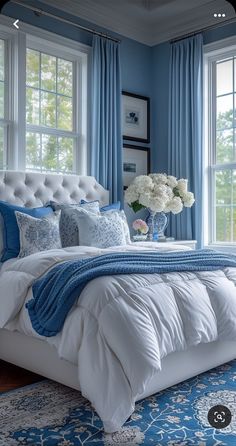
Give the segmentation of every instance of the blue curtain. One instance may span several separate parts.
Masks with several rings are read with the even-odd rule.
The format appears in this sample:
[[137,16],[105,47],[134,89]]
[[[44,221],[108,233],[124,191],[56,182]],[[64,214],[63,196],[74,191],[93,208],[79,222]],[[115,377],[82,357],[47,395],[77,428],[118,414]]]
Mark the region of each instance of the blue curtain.
[[91,173],[97,180],[101,184],[110,191],[110,200],[113,202],[118,200],[123,201],[122,172],[122,152],[121,119],[121,86],[120,63],[120,44],[98,36],[94,36],[93,40],[92,55],[92,87],[91,91],[92,113],[92,127],[91,150]]
[[203,137],[202,133],[203,121],[203,44],[202,35],[197,35],[190,38],[184,39],[171,45],[170,70],[169,123],[168,160],[168,173],[181,178],[187,178],[189,181],[189,190],[195,194],[195,202],[192,208],[184,208],[183,212],[177,215],[170,215],[169,234],[178,239],[196,239],[198,242],[198,247],[202,247],[203,237],[202,209],[203,154],[202,145]]

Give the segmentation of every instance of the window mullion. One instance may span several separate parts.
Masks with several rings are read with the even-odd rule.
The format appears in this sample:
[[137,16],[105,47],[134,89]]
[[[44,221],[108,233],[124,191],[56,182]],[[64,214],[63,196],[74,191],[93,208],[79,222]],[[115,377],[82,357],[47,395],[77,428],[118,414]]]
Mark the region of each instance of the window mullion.
[[13,132],[14,128],[13,124],[14,116],[14,97],[13,93],[15,89],[14,78],[13,74],[14,74],[15,61],[14,58],[14,50],[13,39],[10,35],[5,37],[4,42],[5,42],[4,47],[5,45],[4,54],[5,58],[4,63],[5,67],[5,74],[4,78],[5,88],[5,114],[4,112],[5,117],[2,121],[4,136],[3,162],[3,168],[6,169],[9,167],[11,167],[9,163],[10,161],[10,148],[14,148],[14,137]]
[[236,169],[236,163],[234,162],[235,163],[221,164],[216,164],[211,166],[211,167],[214,171],[221,170],[232,170]]
[[[58,128],[58,100],[59,102],[58,93],[58,57],[56,57],[56,128]],[[59,144],[58,137],[57,135],[56,142],[56,149],[57,165],[57,169],[59,172]]]
[[231,202],[230,205],[230,241],[233,242],[233,170],[231,170],[231,180],[230,197]]
[[39,125],[41,125],[41,96],[42,91],[41,86],[41,72],[42,62],[41,51],[39,54]]
[[214,93],[216,89],[216,66],[215,62],[209,63],[209,73],[208,77],[209,87],[208,95],[209,107],[209,113],[208,117],[209,121],[209,156],[210,176],[210,191],[209,193],[210,197],[209,216],[208,216],[210,227],[210,235],[209,239],[211,242],[215,241],[216,231],[216,224],[215,226],[216,218],[216,211],[215,188],[215,174],[213,166],[215,165],[216,159],[216,97]]
[[40,167],[41,169],[40,170],[42,171],[42,132],[40,135]]
[[56,128],[58,128],[58,58],[56,58]]
[[212,196],[211,201],[212,207],[212,211],[211,230],[212,234],[211,237],[211,241],[215,242],[216,238],[216,190],[215,186],[216,182],[216,178],[214,169],[211,169],[211,192]]
[[216,64],[217,63],[213,62],[212,67],[212,80],[211,87],[212,85],[211,92],[211,99],[210,97],[211,103],[211,122],[210,126],[211,130],[211,164],[214,165],[216,164],[216,130],[217,114],[217,110],[216,89]]
[[0,154],[2,151],[1,158],[2,156],[2,161],[0,164],[0,169],[7,169],[7,150],[9,142],[9,124],[5,123],[3,123],[3,119],[1,124],[0,122],[0,133],[2,134],[3,142],[3,146],[0,147]]
[[[80,132],[78,118],[78,111],[79,105],[81,102],[79,95],[79,78],[78,80],[79,72],[77,67],[77,63],[73,62],[73,90],[75,93],[72,98],[73,116],[73,131],[77,133],[77,136]],[[73,162],[74,170],[78,172],[79,170],[79,155],[80,151],[79,138],[77,137],[73,142]],[[75,96],[77,99],[77,101],[75,101]]]
[[62,130],[44,126],[40,126],[32,124],[27,124],[26,126],[26,130],[31,132],[35,132],[49,134],[57,136],[66,137],[75,138],[79,137],[77,133],[65,130]]
[[235,148],[236,143],[235,139],[235,135],[236,129],[235,131],[236,125],[236,97],[235,90],[236,92],[235,77],[236,76],[235,69],[235,62],[236,58],[234,56],[233,61],[233,146],[232,151],[233,149],[234,160],[236,160],[236,146]]

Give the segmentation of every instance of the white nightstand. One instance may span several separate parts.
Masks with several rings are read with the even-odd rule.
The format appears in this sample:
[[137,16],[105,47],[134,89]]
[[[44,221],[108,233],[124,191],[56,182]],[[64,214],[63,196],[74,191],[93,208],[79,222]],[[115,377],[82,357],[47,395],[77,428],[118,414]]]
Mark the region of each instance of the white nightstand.
[[176,240],[172,241],[170,240],[165,242],[165,241],[160,242],[156,241],[159,243],[166,244],[164,243],[169,243],[179,245],[183,245],[189,247],[194,250],[196,249],[196,247],[197,241],[195,240]]

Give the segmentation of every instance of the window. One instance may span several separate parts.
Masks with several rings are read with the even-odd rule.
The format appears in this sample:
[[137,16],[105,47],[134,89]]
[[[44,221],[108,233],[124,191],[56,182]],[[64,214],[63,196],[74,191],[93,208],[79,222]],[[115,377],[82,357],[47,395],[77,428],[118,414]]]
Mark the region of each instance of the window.
[[27,127],[26,138],[26,169],[34,170],[59,171],[73,172],[74,168],[74,147],[76,147],[76,139],[79,135],[73,136],[74,127],[73,104],[73,63],[70,61],[28,48],[27,47],[26,58],[26,123]]
[[4,39],[0,39],[0,168],[4,168],[6,165],[6,157],[8,126],[8,106],[7,108],[8,96],[7,86],[8,82],[6,65],[7,66],[6,60],[7,52],[7,44]]
[[[7,19],[0,16],[0,168],[24,169],[38,171],[75,173],[82,174],[87,174],[86,158],[87,108],[87,63],[89,48],[84,45],[25,24],[21,24],[21,32],[19,33],[12,29],[12,21],[9,20],[10,27],[6,27]],[[1,38],[4,33],[8,33],[7,39]]]
[[208,174],[209,196],[209,227],[208,242],[215,244],[231,244],[236,243],[236,48],[228,50],[227,48],[220,51],[214,56],[208,58],[207,65],[206,81],[208,85],[207,97],[208,105],[206,132],[209,136],[207,144],[208,150]]
[[5,108],[4,104],[5,90],[5,57],[4,53],[5,47],[4,40],[0,40],[0,119],[2,120],[0,128],[0,166],[3,167],[4,161],[3,162],[4,146],[4,130],[3,121],[5,117]]

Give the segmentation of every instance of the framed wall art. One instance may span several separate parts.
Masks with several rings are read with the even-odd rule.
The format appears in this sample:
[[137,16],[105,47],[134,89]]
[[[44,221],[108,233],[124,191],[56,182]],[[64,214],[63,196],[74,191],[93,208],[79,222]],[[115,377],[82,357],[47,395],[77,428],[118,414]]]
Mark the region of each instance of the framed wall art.
[[123,185],[125,190],[134,178],[139,175],[146,175],[150,173],[150,148],[148,147],[136,146],[128,144],[123,144]]
[[122,121],[123,137],[124,139],[142,142],[149,143],[150,141],[150,100],[148,97],[134,94],[124,91],[122,93]]

